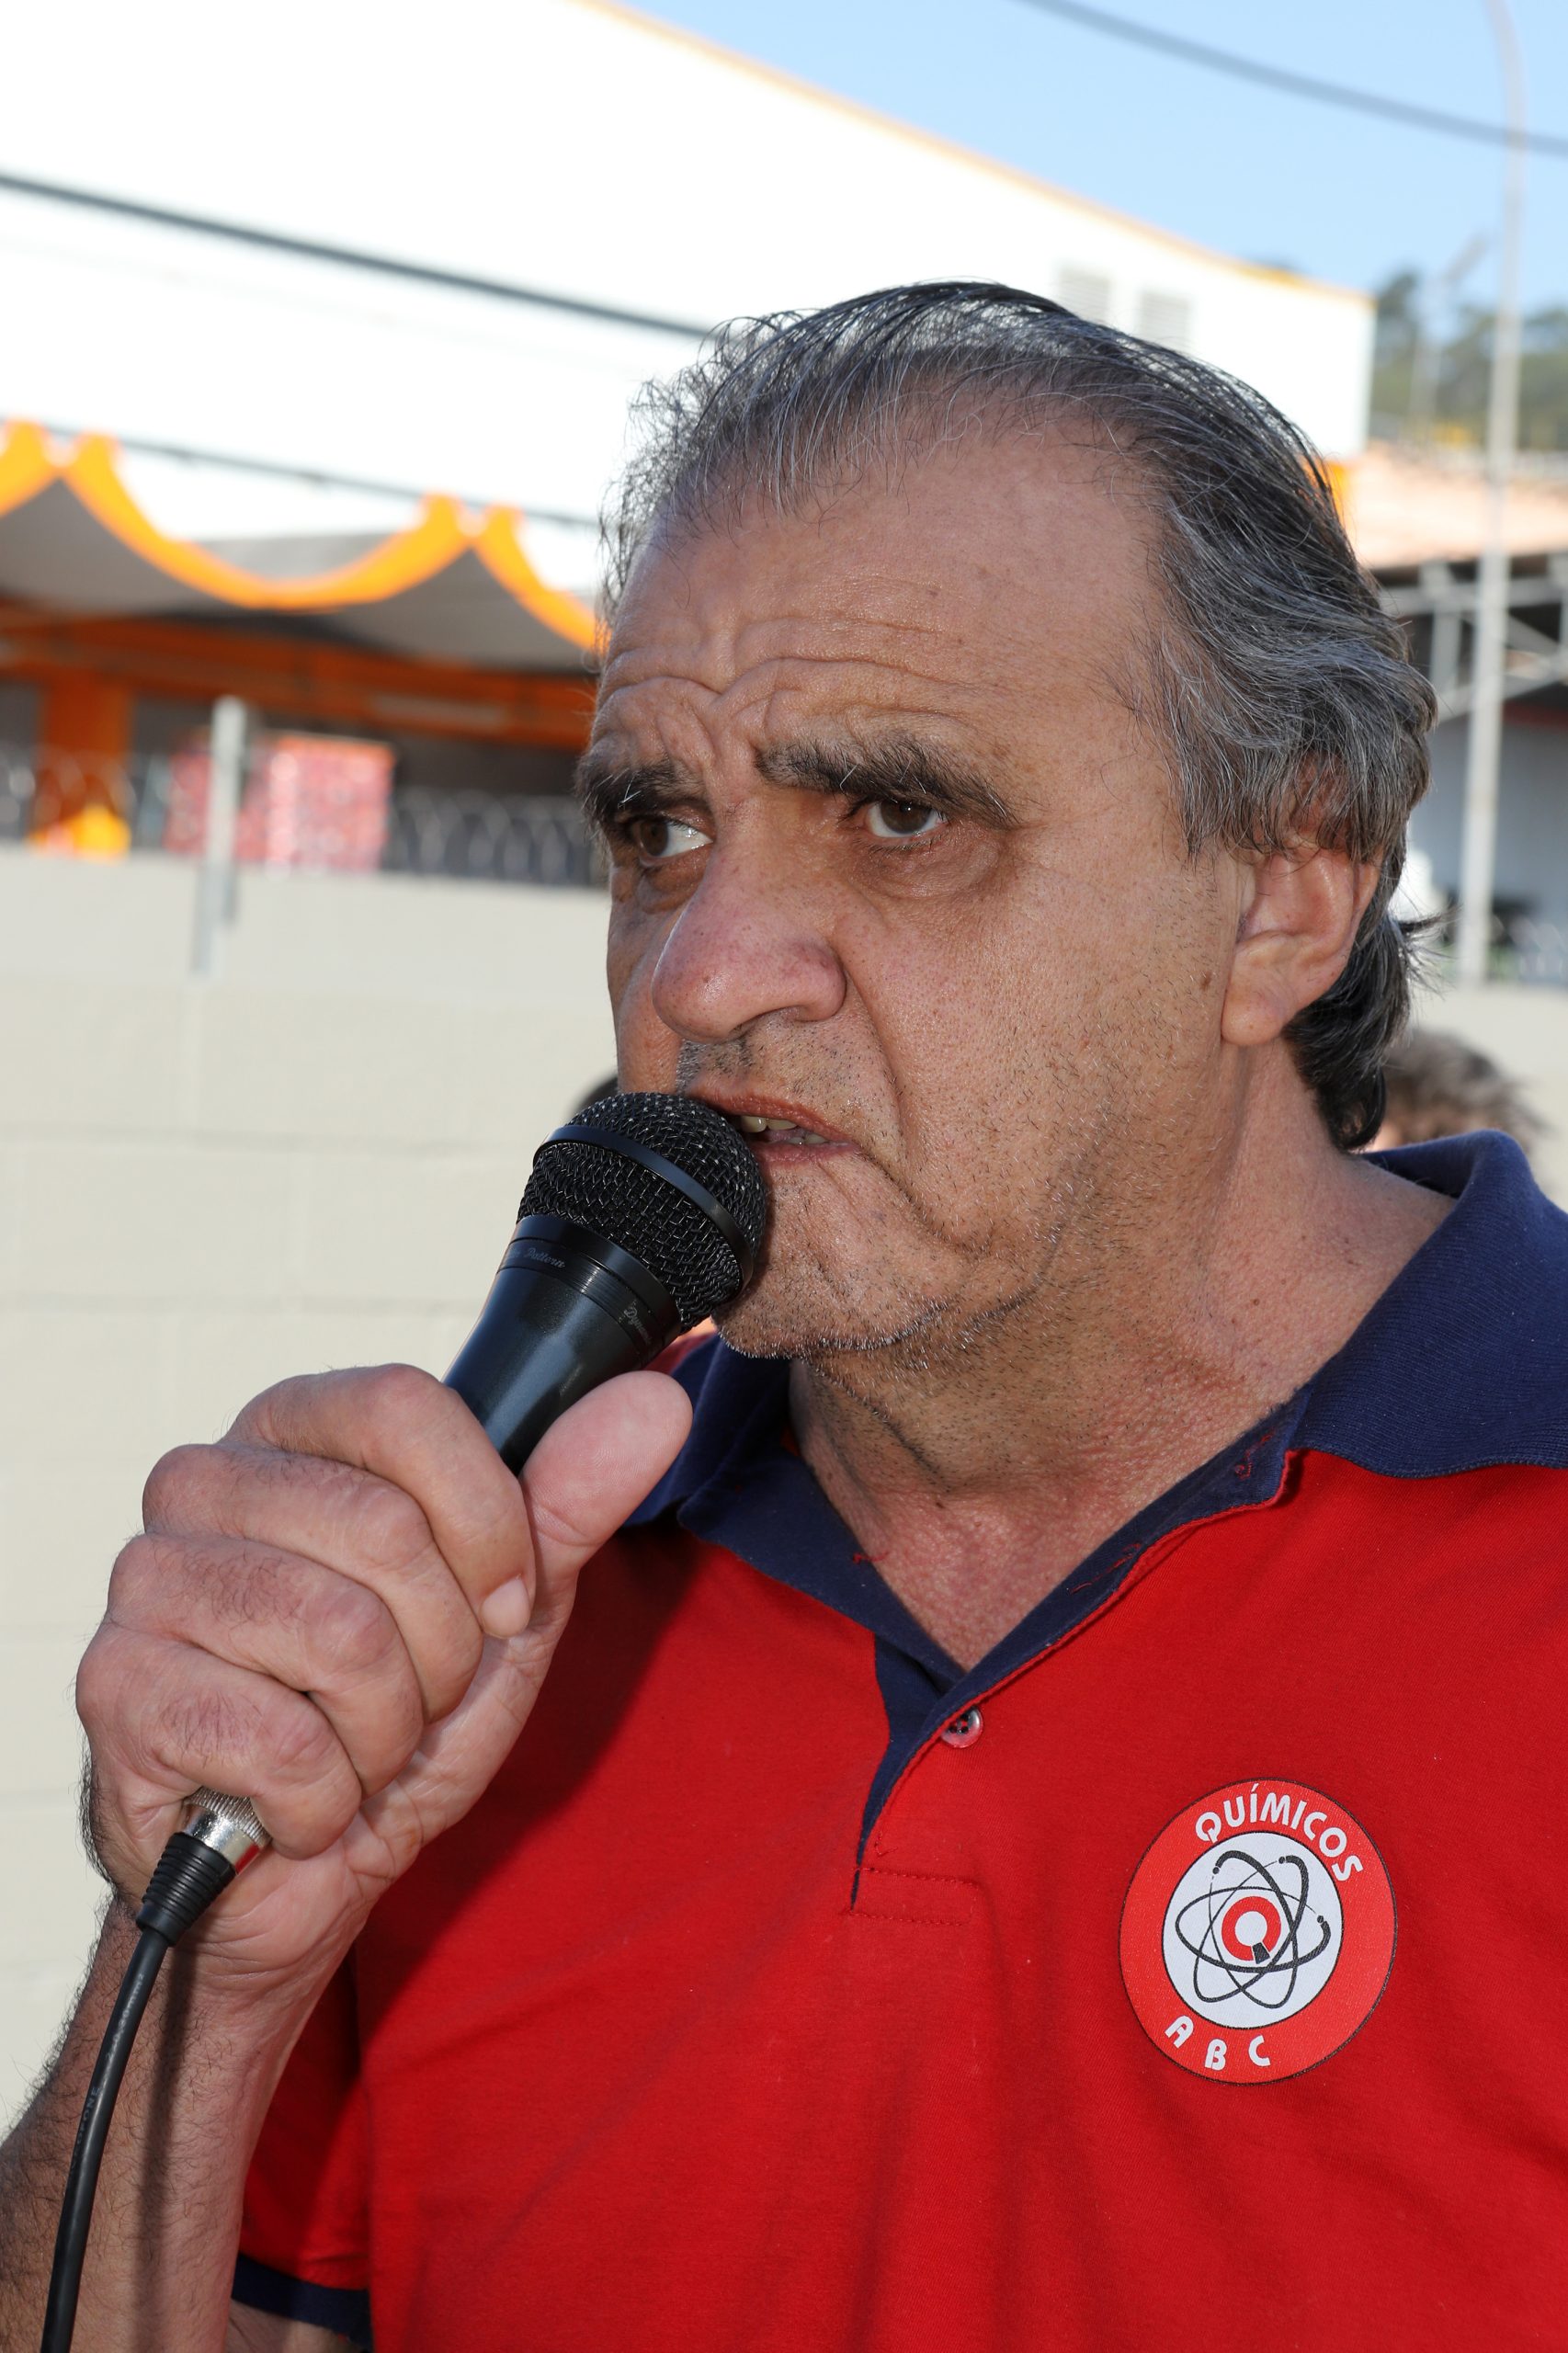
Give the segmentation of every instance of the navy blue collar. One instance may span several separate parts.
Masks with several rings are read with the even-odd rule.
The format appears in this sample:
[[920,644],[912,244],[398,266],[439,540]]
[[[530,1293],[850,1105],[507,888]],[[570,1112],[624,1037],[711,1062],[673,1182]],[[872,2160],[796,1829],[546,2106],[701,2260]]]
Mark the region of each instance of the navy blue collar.
[[669,1511],[698,1539],[722,1546],[767,1574],[812,1596],[872,1632],[892,1714],[891,1679],[904,1678],[898,1711],[907,1719],[917,1689],[944,1716],[1059,1640],[1114,1590],[1133,1563],[1169,1529],[1278,1493],[1290,1450],[1316,1449],[1394,1478],[1429,1478],[1506,1461],[1568,1467],[1568,1219],[1541,1195],[1517,1144],[1490,1132],[1381,1154],[1390,1169],[1453,1198],[1455,1206],[1334,1358],[1262,1422],[1158,1498],[1092,1553],[973,1670],[963,1674],[910,1614],[863,1553],[788,1437],[788,1363],[744,1359],[718,1339],[694,1349],[676,1372],[695,1404],[693,1431],[676,1463],[628,1524],[644,1526]]
[[1395,1478],[1427,1478],[1505,1463],[1568,1467],[1568,1218],[1536,1187],[1520,1147],[1504,1135],[1485,1131],[1376,1155],[1390,1170],[1454,1198],[1455,1207],[1375,1305],[1346,1346],[1309,1383],[1293,1442]]

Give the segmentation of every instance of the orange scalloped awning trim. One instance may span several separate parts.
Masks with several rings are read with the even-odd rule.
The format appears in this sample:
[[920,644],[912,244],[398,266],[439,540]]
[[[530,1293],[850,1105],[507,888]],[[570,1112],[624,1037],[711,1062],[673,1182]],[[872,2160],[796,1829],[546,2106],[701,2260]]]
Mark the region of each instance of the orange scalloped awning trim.
[[20,422],[11,425],[0,448],[0,516],[24,505],[57,482],[64,484],[98,523],[123,545],[172,580],[238,608],[300,612],[382,602],[433,579],[471,549],[521,607],[544,626],[585,651],[597,642],[594,615],[580,598],[547,585],[533,567],[517,535],[521,519],[515,510],[495,507],[471,525],[454,500],[438,494],[426,497],[414,522],[352,563],[325,574],[280,581],[255,574],[160,529],[136,500],[119,474],[116,444],[105,435],[86,436],[64,458],[57,459],[40,427]]
[[28,502],[59,477],[59,472],[41,430],[33,425],[19,424],[10,426],[4,443],[0,443],[0,515]]
[[515,510],[497,508],[488,511],[474,539],[475,549],[494,576],[537,619],[587,651],[598,647],[601,633],[589,608],[569,592],[550,587],[536,571],[519,538],[520,517]]

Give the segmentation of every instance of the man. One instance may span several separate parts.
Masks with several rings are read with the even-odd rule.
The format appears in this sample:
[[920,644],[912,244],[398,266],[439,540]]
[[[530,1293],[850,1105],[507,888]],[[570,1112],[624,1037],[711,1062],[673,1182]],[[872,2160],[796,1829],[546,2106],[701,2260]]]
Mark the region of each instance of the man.
[[903,289],[734,335],[654,404],[612,540],[614,623],[583,787],[614,858],[609,964],[622,1086],[695,1092],[754,1136],[772,1197],[766,1267],[676,1370],[612,1382],[554,1427],[517,1489],[453,1398],[406,1369],[288,1381],[248,1406],[225,1441],[162,1462],[82,1675],[97,1847],[119,1892],[77,2022],[8,2159],[17,2240],[6,2353],[29,2342],[66,2145],[141,1885],[195,1784],[253,1791],[277,1841],[178,1955],[118,2123],[84,2295],[93,2353],[313,2353],[374,2334],[379,2353],[779,2348],[1508,2346],[1553,2342],[1568,2194],[1560,1749],[1568,1242],[1506,1141],[1363,1160],[1404,1002],[1404,941],[1387,914],[1431,709],[1296,437],[1262,401],[1200,367],[1002,288]]

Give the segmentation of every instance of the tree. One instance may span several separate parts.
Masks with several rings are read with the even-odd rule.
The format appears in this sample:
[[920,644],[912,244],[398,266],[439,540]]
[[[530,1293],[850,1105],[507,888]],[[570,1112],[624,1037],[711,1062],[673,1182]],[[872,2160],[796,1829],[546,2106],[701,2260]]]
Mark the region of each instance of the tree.
[[[1436,438],[1479,445],[1484,438],[1494,318],[1490,310],[1465,303],[1436,343],[1431,419]],[[1372,401],[1374,432],[1399,438],[1411,430],[1412,392],[1422,331],[1423,280],[1408,267],[1392,276],[1377,295]],[[1568,452],[1568,305],[1552,304],[1530,313],[1524,322],[1521,368],[1519,446],[1526,450]]]

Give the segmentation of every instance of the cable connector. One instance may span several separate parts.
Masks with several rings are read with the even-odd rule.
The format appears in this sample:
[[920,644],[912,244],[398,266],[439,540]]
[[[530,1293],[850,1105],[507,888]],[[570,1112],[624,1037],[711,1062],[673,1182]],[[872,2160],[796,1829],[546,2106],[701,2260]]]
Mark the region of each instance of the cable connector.
[[234,1878],[234,1868],[221,1853],[183,1831],[170,1836],[156,1866],[136,1916],[138,1928],[155,1932],[171,1945],[177,1941]]
[[205,1786],[191,1793],[182,1831],[223,1855],[236,1873],[272,1843],[253,1802],[247,1798],[228,1795]]
[[251,1802],[204,1788],[192,1794],[183,1828],[169,1838],[149,1883],[136,1921],[141,1928],[156,1932],[171,1944],[178,1940],[244,1867],[271,1842]]

